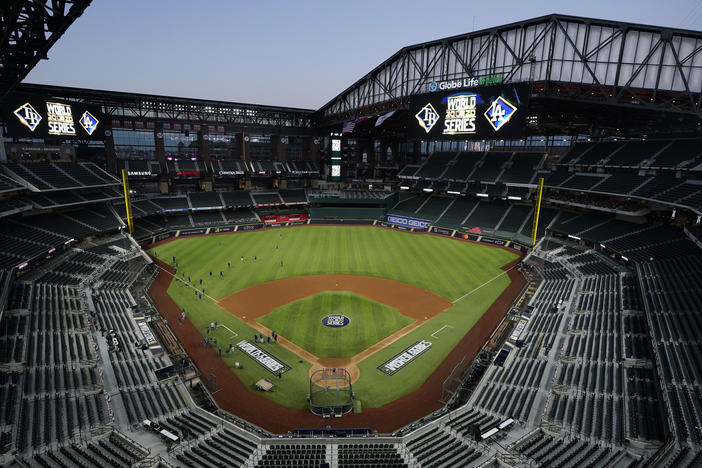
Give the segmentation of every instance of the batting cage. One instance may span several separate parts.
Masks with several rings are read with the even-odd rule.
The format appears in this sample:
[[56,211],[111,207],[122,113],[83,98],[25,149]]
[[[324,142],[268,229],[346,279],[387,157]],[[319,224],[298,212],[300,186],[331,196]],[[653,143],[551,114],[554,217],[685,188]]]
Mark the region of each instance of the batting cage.
[[352,390],[351,377],[348,371],[343,368],[324,368],[314,372],[310,378],[310,391],[308,397],[312,413],[325,417],[338,417],[349,412],[353,409],[353,401],[354,395]]

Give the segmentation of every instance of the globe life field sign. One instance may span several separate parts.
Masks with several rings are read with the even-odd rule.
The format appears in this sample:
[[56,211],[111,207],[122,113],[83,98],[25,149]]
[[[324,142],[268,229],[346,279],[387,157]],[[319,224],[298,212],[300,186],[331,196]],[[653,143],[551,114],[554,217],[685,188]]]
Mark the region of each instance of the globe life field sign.
[[[520,138],[524,136],[529,90],[529,84],[518,84],[464,87],[464,81],[457,81],[450,86],[443,86],[448,89],[443,91],[437,87],[437,91],[412,96],[410,100],[407,129],[408,139],[433,140],[469,140],[478,139],[483,140]],[[477,80],[466,82],[470,84]]]

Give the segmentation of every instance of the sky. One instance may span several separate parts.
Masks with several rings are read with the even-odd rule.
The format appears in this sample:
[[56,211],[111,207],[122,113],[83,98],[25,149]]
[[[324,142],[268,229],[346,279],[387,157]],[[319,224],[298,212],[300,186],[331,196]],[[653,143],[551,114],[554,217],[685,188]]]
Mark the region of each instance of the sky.
[[283,106],[317,109],[400,49],[410,45],[554,13],[697,30],[702,30],[702,2],[698,0],[589,0],[585,2],[444,0],[440,1],[393,0],[355,1],[319,0],[205,0],[197,2],[182,0],[93,0],[91,5],[49,52],[49,60],[40,61],[23,82]]

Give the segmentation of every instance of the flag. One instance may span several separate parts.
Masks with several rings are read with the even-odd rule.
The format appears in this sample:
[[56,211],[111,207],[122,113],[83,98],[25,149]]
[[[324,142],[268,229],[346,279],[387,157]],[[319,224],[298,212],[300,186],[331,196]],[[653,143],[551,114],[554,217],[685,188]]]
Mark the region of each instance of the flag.
[[379,117],[378,118],[375,123],[375,127],[382,125],[383,122],[392,116],[395,112],[394,110],[393,110]]
[[343,126],[342,133],[352,133],[355,127],[356,122],[354,121],[348,121],[350,122],[345,122]]

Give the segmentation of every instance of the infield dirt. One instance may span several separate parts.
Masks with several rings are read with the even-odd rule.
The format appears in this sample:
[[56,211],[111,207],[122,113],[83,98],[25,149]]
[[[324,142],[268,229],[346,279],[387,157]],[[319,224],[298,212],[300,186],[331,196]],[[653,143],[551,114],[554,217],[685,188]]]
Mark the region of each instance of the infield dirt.
[[413,319],[412,323],[350,358],[319,358],[281,336],[279,343],[311,363],[310,375],[319,368],[346,368],[349,372],[353,383],[359,378],[360,374],[357,364],[409,333],[425,321],[434,317],[453,305],[450,301],[436,294],[421,288],[396,281],[375,277],[348,275],[316,275],[289,278],[263,283],[234,293],[218,301],[218,305],[236,316],[251,326],[269,336],[271,331],[255,320],[270,313],[276,308],[325,291],[344,291],[356,294],[397,309],[399,313]]

